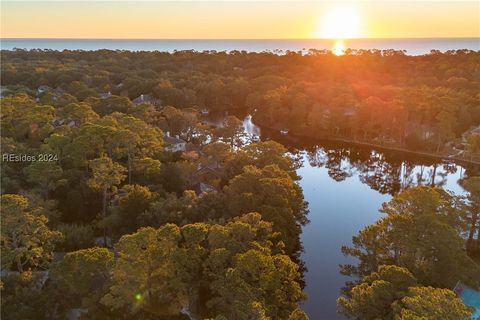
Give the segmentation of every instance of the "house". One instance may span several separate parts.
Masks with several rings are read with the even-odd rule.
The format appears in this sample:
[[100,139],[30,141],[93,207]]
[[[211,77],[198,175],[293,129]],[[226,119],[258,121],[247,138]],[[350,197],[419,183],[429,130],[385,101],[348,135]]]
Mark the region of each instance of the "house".
[[37,96],[38,96],[46,92],[51,90],[52,89],[48,86],[46,85],[42,85],[37,88]]
[[204,165],[199,165],[197,170],[195,173],[195,179],[198,181],[212,181],[220,178],[221,177],[221,173],[220,166],[216,163],[212,163],[214,164]]
[[141,94],[141,95],[133,100],[134,105],[146,104],[150,104],[156,106],[160,106],[161,104],[161,100],[156,98],[151,95],[147,94]]
[[212,192],[216,192],[216,188],[211,185],[204,183],[200,182],[193,185],[188,188],[189,190],[193,190],[196,194],[198,196],[200,196],[206,193]]
[[480,291],[474,289],[466,285],[459,281],[453,290],[458,297],[463,301],[463,303],[473,308],[474,310],[471,320],[480,320]]
[[164,138],[165,144],[166,142],[165,150],[171,152],[180,152],[186,151],[186,147],[187,143],[185,140],[179,138],[179,136],[173,137],[170,136],[169,132],[167,132]]
[[110,97],[111,96],[112,96],[111,92],[109,90],[108,92],[104,92],[99,94],[100,99],[106,99]]
[[55,127],[59,127],[65,125],[71,128],[75,127],[79,127],[81,125],[81,121],[79,120],[60,119],[56,119],[52,121],[52,125]]
[[56,119],[52,121],[52,125],[55,127],[58,127],[64,125],[66,122],[66,120],[62,119]]

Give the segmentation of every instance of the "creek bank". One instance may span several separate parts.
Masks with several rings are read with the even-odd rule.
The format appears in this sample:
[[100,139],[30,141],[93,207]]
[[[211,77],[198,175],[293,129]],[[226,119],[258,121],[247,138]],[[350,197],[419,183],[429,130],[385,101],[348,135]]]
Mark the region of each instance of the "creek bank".
[[320,138],[315,138],[307,136],[290,131],[287,136],[280,133],[280,129],[259,124],[254,124],[257,126],[263,131],[266,129],[272,135],[275,140],[280,140],[279,142],[297,143],[300,142],[312,145],[319,142],[339,142],[352,145],[364,146],[379,149],[379,151],[390,151],[433,159],[451,162],[455,162],[461,165],[471,165],[480,166],[480,161],[454,156],[450,156],[446,154],[418,151],[405,148],[392,146],[370,142],[362,141],[351,139],[328,136]]

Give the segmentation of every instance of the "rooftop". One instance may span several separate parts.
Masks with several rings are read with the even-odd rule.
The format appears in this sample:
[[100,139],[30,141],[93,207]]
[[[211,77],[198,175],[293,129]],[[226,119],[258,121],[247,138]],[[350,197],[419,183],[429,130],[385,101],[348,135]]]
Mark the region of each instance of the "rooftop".
[[195,192],[198,196],[203,194],[205,193],[212,192],[216,191],[215,187],[205,183],[197,183],[189,187],[189,189],[195,191]]
[[152,105],[160,104],[160,100],[158,99],[157,99],[151,95],[147,94],[141,94],[141,95],[133,100],[132,101],[133,103],[137,105],[140,104],[145,103],[154,104]]
[[176,144],[185,143],[187,142],[179,138],[166,135],[164,137],[164,141],[168,143],[169,144]]

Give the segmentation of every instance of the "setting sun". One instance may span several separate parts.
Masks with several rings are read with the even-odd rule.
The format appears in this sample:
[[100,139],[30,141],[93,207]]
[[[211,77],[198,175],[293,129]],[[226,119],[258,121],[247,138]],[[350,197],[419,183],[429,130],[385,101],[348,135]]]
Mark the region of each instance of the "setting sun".
[[361,28],[361,19],[359,13],[352,7],[340,6],[342,7],[335,7],[329,10],[320,18],[316,32],[316,35],[321,38],[338,39],[344,39],[359,38],[363,36]]
[[345,45],[343,41],[344,40],[339,40],[335,41],[332,51],[335,55],[339,56],[344,54],[345,52]]

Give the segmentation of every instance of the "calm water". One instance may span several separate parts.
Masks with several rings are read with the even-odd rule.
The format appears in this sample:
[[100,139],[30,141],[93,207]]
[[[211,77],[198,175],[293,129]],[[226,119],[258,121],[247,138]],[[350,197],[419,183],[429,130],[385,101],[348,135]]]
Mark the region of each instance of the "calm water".
[[305,275],[306,285],[305,291],[309,296],[303,307],[312,320],[332,320],[344,318],[336,313],[336,301],[340,290],[349,278],[339,274],[339,264],[356,262],[351,258],[344,257],[340,251],[341,245],[351,245],[351,237],[383,216],[378,210],[382,203],[389,200],[392,194],[409,186],[435,184],[458,194],[464,193],[457,181],[470,172],[473,168],[467,169],[453,163],[442,163],[432,159],[408,156],[400,153],[378,151],[371,148],[329,142],[305,144],[301,145],[287,136],[256,127],[248,118],[243,121],[247,132],[253,134],[261,134],[262,139],[272,139],[283,143],[302,158],[303,165],[298,171],[305,198],[309,203],[309,215],[310,223],[303,228],[302,239],[304,250],[302,257],[308,270]]
[[303,167],[297,171],[302,178],[300,182],[310,209],[309,218],[311,222],[303,228],[302,239],[305,251],[302,257],[306,264],[308,271],[306,275],[306,291],[310,298],[303,306],[312,319],[326,320],[344,319],[336,313],[336,300],[340,289],[348,278],[339,274],[339,264],[351,263],[353,259],[344,257],[340,250],[342,245],[351,244],[351,237],[367,225],[373,223],[383,215],[377,211],[382,203],[389,200],[392,193],[408,186],[432,184],[432,178],[436,184],[460,194],[462,190],[457,182],[465,173],[464,168],[453,164],[437,164],[421,159],[409,159],[383,153],[370,149],[330,144],[299,151],[303,156]]
[[[143,51],[159,51],[192,50],[201,51],[210,50],[223,51],[242,50],[255,52],[284,50],[298,51],[312,49],[333,49],[335,40],[314,39],[278,40],[167,40],[153,39],[149,40],[131,39],[0,39],[1,49],[10,50],[16,48],[24,49],[81,50],[96,50],[101,49]],[[416,55],[424,54],[433,49],[442,51],[462,49],[480,50],[480,38],[462,38],[450,39],[436,38],[434,39],[360,39],[344,40],[345,48],[360,49],[386,49],[407,50],[407,54]]]

